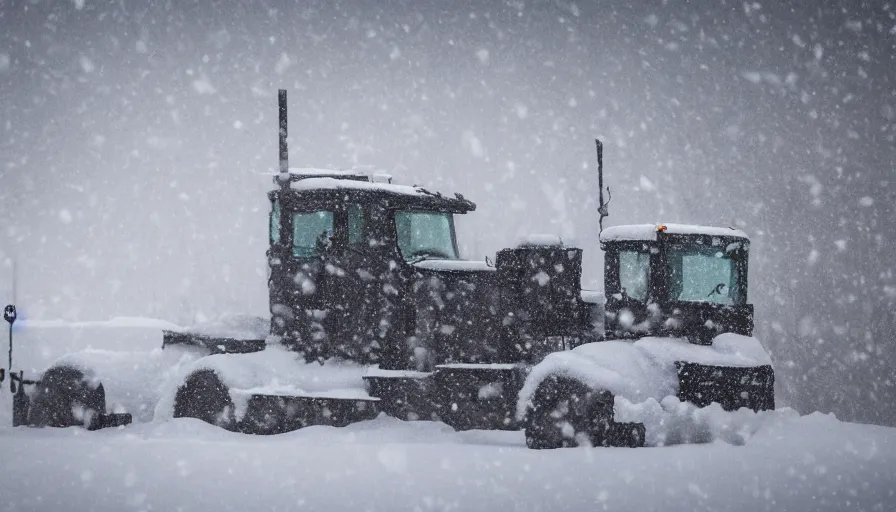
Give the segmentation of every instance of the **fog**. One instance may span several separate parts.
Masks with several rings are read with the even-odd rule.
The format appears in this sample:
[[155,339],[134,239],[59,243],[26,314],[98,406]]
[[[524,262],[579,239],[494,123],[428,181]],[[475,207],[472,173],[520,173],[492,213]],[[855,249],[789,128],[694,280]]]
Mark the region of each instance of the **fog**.
[[13,262],[18,266],[16,299],[22,318],[85,320],[148,315],[184,324],[232,311],[266,314],[267,191],[277,164],[276,89],[290,90],[290,165],[344,168],[363,165],[388,170],[398,182],[463,193],[478,209],[457,223],[464,256],[479,259],[529,233],[554,233],[585,250],[584,286],[602,288],[602,259],[597,242],[597,179],[593,138],[604,140],[606,180],[613,193],[607,225],[641,222],[684,222],[739,227],[751,235],[750,301],[756,305],[756,332],[776,361],[779,405],[834,412],[842,419],[896,425],[896,250],[892,226],[896,219],[896,5],[878,2],[809,7],[796,2],[577,2],[474,1],[302,2],[50,2],[6,0],[0,6],[0,300],[12,300]]

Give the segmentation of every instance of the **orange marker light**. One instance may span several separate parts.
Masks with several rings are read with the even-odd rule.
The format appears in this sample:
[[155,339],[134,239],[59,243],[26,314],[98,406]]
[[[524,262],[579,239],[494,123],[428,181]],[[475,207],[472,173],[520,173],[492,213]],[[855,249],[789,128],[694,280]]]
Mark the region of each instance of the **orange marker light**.
[[665,225],[658,225],[655,229],[659,232],[664,232],[667,230],[667,226]]

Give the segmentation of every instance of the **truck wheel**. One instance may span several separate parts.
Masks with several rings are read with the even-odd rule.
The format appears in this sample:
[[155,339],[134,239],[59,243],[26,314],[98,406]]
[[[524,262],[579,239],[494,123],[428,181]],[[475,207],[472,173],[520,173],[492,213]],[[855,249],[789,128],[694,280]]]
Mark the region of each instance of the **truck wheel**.
[[236,426],[234,415],[234,407],[227,388],[221,381],[213,370],[201,370],[191,374],[179,388],[175,396],[174,411],[174,417],[192,417],[229,430],[235,430]]
[[549,378],[538,389],[533,399],[533,403],[527,414],[525,432],[527,446],[532,449],[551,449],[584,445],[602,446],[607,444],[613,416],[613,396],[609,392],[592,390],[580,382],[569,379]]
[[102,384],[89,383],[82,371],[69,367],[61,366],[49,369],[42,375],[28,413],[28,423],[35,426],[67,427],[74,426],[81,426],[91,429],[100,428],[102,417],[106,410],[105,393]]

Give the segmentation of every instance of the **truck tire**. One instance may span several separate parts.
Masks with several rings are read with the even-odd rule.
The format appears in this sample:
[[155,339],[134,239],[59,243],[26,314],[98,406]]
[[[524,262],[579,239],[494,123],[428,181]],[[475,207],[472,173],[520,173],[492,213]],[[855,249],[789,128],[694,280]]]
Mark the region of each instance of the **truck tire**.
[[32,399],[28,416],[28,423],[34,426],[43,426],[60,427],[81,426],[93,430],[101,427],[102,417],[106,410],[105,393],[102,384],[89,382],[82,371],[71,367],[59,366],[47,370],[42,376]]
[[234,407],[227,388],[213,370],[200,370],[191,374],[179,388],[175,396],[174,411],[174,417],[192,417],[229,430],[236,430],[236,424],[234,413]]
[[590,389],[580,382],[570,379],[552,377],[545,380],[535,393],[532,405],[526,414],[525,433],[527,446],[532,449],[551,449],[584,445],[593,446],[604,446],[608,444],[613,422],[613,395],[608,392]]

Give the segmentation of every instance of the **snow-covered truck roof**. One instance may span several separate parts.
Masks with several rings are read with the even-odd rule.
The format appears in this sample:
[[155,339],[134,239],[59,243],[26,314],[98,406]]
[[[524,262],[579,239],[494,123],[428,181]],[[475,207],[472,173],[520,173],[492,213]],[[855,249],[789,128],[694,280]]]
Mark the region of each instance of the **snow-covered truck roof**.
[[360,170],[334,170],[310,168],[291,168],[289,189],[297,193],[303,199],[316,199],[333,200],[338,192],[338,199],[349,202],[376,199],[394,202],[398,206],[443,209],[458,213],[464,213],[475,210],[475,204],[457,193],[450,195],[416,185],[410,186],[391,183],[391,176],[385,173]]
[[627,241],[656,241],[659,232],[668,235],[700,235],[741,238],[748,239],[747,234],[740,230],[733,228],[729,228],[694,225],[667,223],[627,225],[609,227],[603,230],[600,235],[600,242]]

